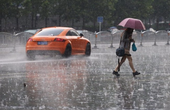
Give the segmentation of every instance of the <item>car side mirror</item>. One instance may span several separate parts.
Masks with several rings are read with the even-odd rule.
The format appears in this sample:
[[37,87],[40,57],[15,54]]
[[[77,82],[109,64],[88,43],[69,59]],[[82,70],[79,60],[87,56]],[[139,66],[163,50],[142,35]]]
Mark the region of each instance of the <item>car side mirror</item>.
[[81,32],[80,35],[80,37],[83,37],[84,36]]

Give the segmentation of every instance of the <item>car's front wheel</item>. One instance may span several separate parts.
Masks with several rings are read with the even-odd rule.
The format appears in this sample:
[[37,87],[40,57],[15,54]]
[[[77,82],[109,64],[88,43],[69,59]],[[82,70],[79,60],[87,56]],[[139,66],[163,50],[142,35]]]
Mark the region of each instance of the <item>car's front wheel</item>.
[[87,43],[85,53],[86,56],[90,56],[91,52],[91,44],[89,43]]
[[65,51],[63,55],[65,57],[69,57],[71,55],[72,49],[70,44],[67,44]]

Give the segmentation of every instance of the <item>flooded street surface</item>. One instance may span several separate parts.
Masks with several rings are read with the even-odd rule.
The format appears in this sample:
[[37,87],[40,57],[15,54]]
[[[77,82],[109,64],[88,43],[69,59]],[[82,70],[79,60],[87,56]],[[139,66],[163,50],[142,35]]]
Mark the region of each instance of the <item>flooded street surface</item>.
[[102,44],[97,47],[100,49],[92,49],[92,53],[90,57],[80,56],[72,56],[68,58],[64,58],[60,56],[56,56],[55,58],[51,58],[48,56],[37,56],[35,60],[27,60],[25,56],[24,52],[17,53],[18,51],[14,53],[9,53],[9,55],[2,55],[0,59],[0,110],[169,110],[170,108],[170,47],[163,44],[158,46],[152,46],[152,44],[147,44],[142,47],[138,47],[137,52],[131,52],[133,59],[134,67],[142,74],[133,79],[132,72],[127,61],[123,64],[120,70],[120,76],[121,77],[117,78],[111,73],[117,64],[117,58],[115,54],[115,48],[108,48],[110,45]]

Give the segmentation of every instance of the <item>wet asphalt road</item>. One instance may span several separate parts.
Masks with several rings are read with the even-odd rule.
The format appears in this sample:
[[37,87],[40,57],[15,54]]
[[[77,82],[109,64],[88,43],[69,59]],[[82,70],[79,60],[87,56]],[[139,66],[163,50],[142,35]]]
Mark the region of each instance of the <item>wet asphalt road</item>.
[[[127,60],[122,66],[120,72],[121,77],[117,78],[112,75],[113,70],[117,64],[117,58],[115,54],[115,48],[107,48],[111,45],[102,44],[98,46],[98,49],[92,49],[92,53],[90,57],[80,56],[72,56],[69,58],[64,58],[60,56],[56,56],[55,58],[51,58],[48,56],[37,56],[35,60],[28,61],[25,56],[24,48],[16,48],[16,52],[11,52],[12,48],[6,49],[1,48],[0,69],[0,110],[169,110],[170,108],[170,72],[170,46],[165,46],[163,42],[157,46],[153,46],[149,43],[145,43],[143,47],[138,47],[137,52],[131,52],[135,68],[142,74],[133,79],[132,73]],[[113,46],[117,48],[117,45]]]

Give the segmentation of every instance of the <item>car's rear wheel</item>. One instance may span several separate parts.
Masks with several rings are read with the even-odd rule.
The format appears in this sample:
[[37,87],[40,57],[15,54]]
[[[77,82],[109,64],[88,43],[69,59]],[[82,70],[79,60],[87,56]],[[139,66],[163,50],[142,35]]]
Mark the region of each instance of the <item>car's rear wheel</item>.
[[91,52],[91,44],[89,43],[87,43],[85,53],[86,56],[90,56]]
[[35,54],[33,52],[29,51],[27,51],[27,58],[32,60],[35,59]]
[[72,49],[70,44],[67,44],[65,51],[63,55],[65,57],[69,57],[71,55]]

